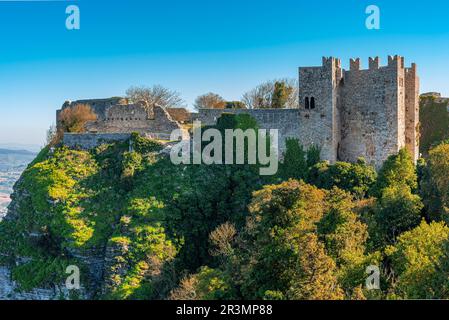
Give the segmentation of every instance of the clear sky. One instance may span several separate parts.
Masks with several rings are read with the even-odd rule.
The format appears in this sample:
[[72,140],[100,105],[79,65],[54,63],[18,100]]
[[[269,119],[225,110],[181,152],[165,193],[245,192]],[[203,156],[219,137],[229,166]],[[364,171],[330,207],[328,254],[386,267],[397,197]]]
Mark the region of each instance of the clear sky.
[[[283,77],[296,77],[298,66],[320,65],[322,56],[336,56],[342,58],[344,67],[348,66],[349,57],[361,57],[366,68],[369,56],[380,56],[384,64],[388,55],[399,54],[405,56],[408,64],[413,61],[418,64],[421,78],[421,91],[438,91],[449,97],[449,24],[447,19],[449,12],[449,2],[445,0],[411,1],[407,0],[346,0],[342,1],[308,0],[182,0],[115,1],[81,0],[77,1],[0,1],[0,144],[43,144],[46,130],[54,121],[54,114],[64,101],[85,98],[99,98],[122,95],[129,86],[161,84],[179,92],[190,107],[196,96],[210,91],[218,93],[230,100],[238,100],[243,93],[263,81]],[[65,26],[65,8],[70,4],[78,4],[81,14],[81,29],[69,31]],[[366,6],[376,4],[381,10],[381,30],[368,30],[365,26]]]

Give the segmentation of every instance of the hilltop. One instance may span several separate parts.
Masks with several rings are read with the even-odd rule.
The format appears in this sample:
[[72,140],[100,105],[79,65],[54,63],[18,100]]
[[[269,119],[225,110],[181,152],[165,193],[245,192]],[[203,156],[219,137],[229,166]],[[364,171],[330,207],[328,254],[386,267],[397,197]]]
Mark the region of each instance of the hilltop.
[[[100,145],[90,150],[80,150],[59,146],[44,149],[28,167],[15,186],[7,216],[0,224],[0,298],[23,299],[304,299],[370,299],[447,298],[447,257],[449,253],[449,212],[448,173],[449,167],[449,144],[443,144],[430,151],[428,162],[416,167],[410,154],[404,149],[388,158],[379,174],[361,158],[356,164],[338,162],[333,165],[320,161],[315,150],[304,150],[295,139],[289,140],[284,162],[275,176],[259,176],[258,165],[174,165],[162,151],[163,145],[153,140],[133,135],[131,152],[128,141]],[[384,282],[378,291],[365,290],[366,268],[371,265],[380,266]],[[80,267],[82,288],[68,292],[64,285],[68,265]],[[220,129],[241,127],[244,116],[229,117]]]

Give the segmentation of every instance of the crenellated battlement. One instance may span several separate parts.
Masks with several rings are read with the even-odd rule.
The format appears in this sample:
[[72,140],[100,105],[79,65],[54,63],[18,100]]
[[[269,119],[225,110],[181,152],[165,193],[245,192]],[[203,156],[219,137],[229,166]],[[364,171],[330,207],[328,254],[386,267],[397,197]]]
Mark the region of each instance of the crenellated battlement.
[[[193,117],[209,125],[214,124],[223,113],[249,114],[255,118],[262,129],[278,129],[280,152],[285,151],[285,143],[288,138],[296,138],[306,149],[315,146],[320,147],[322,159],[333,163],[337,161],[355,162],[361,157],[379,169],[388,157],[406,147],[417,161],[419,154],[419,79],[415,62],[406,69],[404,56],[389,56],[387,65],[382,67],[380,57],[369,57],[368,62],[368,69],[362,69],[361,58],[354,58],[349,60],[349,70],[343,70],[340,59],[333,57],[323,57],[321,66],[299,68],[299,86],[298,91],[299,109],[240,109],[236,110],[222,109],[202,110]],[[87,134],[66,136],[64,142],[68,145],[83,145],[89,147],[95,146],[102,141],[117,139],[125,139],[130,132],[139,132],[143,134],[151,134],[156,137],[168,136],[173,130],[182,128],[180,120],[173,118],[176,114],[154,105],[148,113],[148,105],[132,104],[119,98],[111,99],[85,100],[65,103],[62,109],[69,108],[80,103],[89,104],[97,115],[97,121],[86,125]]]
[[383,66],[381,65],[381,61],[379,57],[369,57],[368,62],[368,69],[363,69],[362,67],[361,58],[351,58],[349,62],[350,67],[349,71],[356,71],[377,70],[385,68],[406,69],[404,70],[411,69],[416,69],[416,64],[414,63],[411,64],[411,67],[407,68],[405,66],[405,58],[401,56],[396,55],[394,56],[388,56],[388,61],[387,65]]
[[404,69],[405,67],[405,58],[398,55],[394,55],[396,56],[388,56],[388,67],[394,67],[394,68],[398,67]]
[[375,58],[370,57],[369,60],[369,69],[372,70],[376,70],[380,68],[380,59],[379,57],[375,57]]
[[361,68],[361,62],[360,58],[358,58],[352,59],[351,57],[350,62],[350,71],[359,71]]
[[330,67],[341,68],[341,60],[337,58],[333,57],[322,57],[322,66],[325,67]]
[[322,57],[322,67],[308,68],[299,68],[299,96],[301,108],[305,113],[301,119],[300,136],[305,145],[316,144],[322,145],[322,157],[331,161],[341,160],[352,162],[363,156],[367,161],[379,167],[387,157],[405,146],[413,154],[415,161],[418,157],[418,134],[417,129],[419,121],[418,99],[419,91],[419,81],[416,64],[412,62],[411,67],[405,67],[405,58],[398,55],[388,57],[386,65],[382,65],[380,58],[376,56],[368,59],[368,68],[363,70],[361,58],[353,58],[349,60],[349,70],[342,69],[340,60],[333,57]]

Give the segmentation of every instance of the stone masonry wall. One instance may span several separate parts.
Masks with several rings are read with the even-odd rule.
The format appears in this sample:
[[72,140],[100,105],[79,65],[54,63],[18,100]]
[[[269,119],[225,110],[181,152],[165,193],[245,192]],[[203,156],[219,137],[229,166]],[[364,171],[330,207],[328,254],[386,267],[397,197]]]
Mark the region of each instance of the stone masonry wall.
[[198,114],[193,114],[193,119],[196,120],[201,121],[202,125],[214,125],[223,113],[244,114],[250,114],[258,123],[260,129],[278,129],[279,146],[280,156],[285,150],[285,142],[287,138],[293,138],[300,139],[300,113],[298,109],[218,109],[201,109]]
[[[116,99],[92,100],[80,100],[76,102],[68,103],[64,104],[62,109],[74,106],[80,103],[89,104],[97,116],[97,120],[86,125],[86,130],[90,133],[125,133],[138,132],[143,134],[150,133],[157,135],[169,135],[173,130],[180,129],[181,125],[170,117],[168,112],[158,106],[154,106],[149,113],[142,104],[128,104],[122,99],[121,101]],[[60,111],[56,112],[58,116]],[[124,104],[116,104],[118,103],[126,103]]]
[[405,69],[405,94],[406,129],[406,144],[408,149],[417,161],[419,157],[419,97],[419,79],[417,73],[417,69],[416,64],[412,64],[412,67]]
[[146,133],[156,133],[169,134],[174,130],[181,128],[180,124],[171,119],[170,115],[162,108],[157,106],[153,106],[153,111],[150,116],[143,106],[134,104],[128,105],[116,105],[108,107],[105,112],[105,118],[88,124],[86,128],[88,132],[115,133],[129,133],[133,132]]
[[400,78],[403,78],[404,71],[398,66],[399,60],[391,61],[387,67],[379,67],[379,60],[370,60],[370,69],[360,70],[360,64],[352,66],[351,70],[345,72],[344,83],[342,87],[342,133],[339,154],[339,158],[344,161],[354,162],[360,157],[364,157],[368,162],[377,166],[381,165],[389,155],[396,153],[405,143],[405,132],[403,111],[404,107],[404,95],[400,85]]
[[[323,59],[321,67],[299,67],[299,109],[283,109],[231,110],[203,109],[197,114],[192,115],[192,119],[200,120],[204,125],[213,125],[223,113],[248,113],[257,120],[261,129],[278,129],[281,154],[285,149],[285,140],[290,137],[297,138],[306,149],[312,146],[321,147],[321,158],[332,163],[338,160],[352,162],[363,156],[369,163],[379,168],[389,156],[396,153],[403,147],[407,147],[417,160],[419,147],[417,127],[419,123],[419,80],[414,63],[411,68],[405,68],[405,61],[402,56],[388,57],[388,66],[380,66],[379,58],[369,58],[369,69],[362,70],[360,59],[351,59],[349,72],[342,69],[340,60],[332,57]],[[87,126],[88,131],[115,134],[135,132],[167,137],[174,129],[181,129],[181,125],[172,119],[166,111],[156,106],[151,112],[147,112],[141,104],[131,105],[119,98],[98,100],[83,100],[73,103],[66,103],[63,108],[69,107],[78,103],[90,104],[98,116],[98,121],[91,123]],[[65,142],[70,145],[94,146],[98,144],[98,136],[80,136],[74,137],[67,136]],[[121,139],[120,136],[108,136],[112,140]]]
[[[321,147],[321,157],[333,163],[338,159],[337,149],[340,138],[340,124],[339,105],[340,101],[338,88],[342,77],[342,71],[339,59],[331,58],[323,58],[323,63],[321,67],[313,67],[299,68],[299,92],[300,110],[299,133],[300,141],[306,149],[314,145]],[[309,109],[306,105],[306,98],[309,102]],[[312,105],[312,98],[315,105]]]
[[79,148],[84,150],[88,150],[96,147],[104,143],[108,143],[121,141],[125,141],[131,138],[131,133],[88,133],[80,134],[68,133],[64,133],[63,144],[70,148]]
[[[286,137],[296,137],[305,148],[315,145],[321,148],[321,158],[330,162],[341,161],[355,162],[361,156],[378,169],[390,155],[395,154],[402,148],[407,146],[417,161],[418,153],[418,133],[416,129],[419,122],[419,81],[414,63],[411,68],[405,68],[405,61],[401,56],[388,57],[388,66],[380,66],[379,58],[370,58],[368,69],[363,70],[359,59],[351,59],[349,71],[342,70],[340,59],[324,58],[320,67],[299,68],[299,110],[274,109],[270,110],[201,110],[195,118],[207,124],[214,124],[223,112],[248,113],[258,121],[261,128],[279,128],[280,147],[284,149]],[[306,98],[309,105],[306,109]]]
[[119,97],[113,97],[115,98],[99,99],[89,99],[73,101],[66,101],[63,105],[61,109],[57,111],[57,114],[62,110],[73,107],[77,105],[82,104],[89,105],[96,114],[99,120],[106,119],[106,110],[111,106],[126,103],[126,99]]

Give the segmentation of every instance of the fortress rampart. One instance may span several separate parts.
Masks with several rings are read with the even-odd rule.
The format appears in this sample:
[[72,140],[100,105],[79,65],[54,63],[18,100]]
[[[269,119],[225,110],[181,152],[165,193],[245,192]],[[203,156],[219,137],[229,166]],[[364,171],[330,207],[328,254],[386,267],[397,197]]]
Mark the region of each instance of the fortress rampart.
[[[332,163],[339,161],[355,162],[361,156],[378,169],[388,157],[405,147],[411,152],[415,161],[419,158],[419,80],[416,63],[406,68],[404,58],[400,56],[390,56],[386,65],[382,65],[378,57],[368,59],[368,68],[364,70],[360,58],[349,60],[349,70],[342,69],[341,60],[333,57],[323,57],[321,66],[299,68],[299,105],[297,109],[202,109],[196,114],[192,114],[192,119],[201,121],[205,125],[213,125],[223,113],[249,114],[256,119],[261,129],[278,129],[280,152],[285,151],[285,142],[287,138],[297,138],[306,149],[312,146],[318,146],[321,150],[321,158]],[[140,104],[129,104],[126,99],[112,98],[113,99],[85,100],[64,103],[63,109],[81,103],[89,104],[98,116],[97,121],[88,124],[86,128],[89,134],[125,134],[133,132],[156,136],[164,135],[169,136],[172,131],[183,127],[167,111],[157,106],[149,110]],[[68,136],[66,143],[71,145],[73,141],[84,139],[83,145],[88,145],[89,135],[82,138]],[[99,142],[99,136],[91,136],[94,145]]]
[[[231,113],[248,113],[257,119],[262,129],[279,129],[280,145],[285,147],[285,138],[296,137],[305,148],[315,145],[321,147],[321,158],[330,162],[341,161],[355,162],[361,156],[378,169],[388,157],[405,147],[411,152],[415,161],[419,158],[419,81],[416,64],[412,64],[410,68],[405,68],[405,58],[398,56],[389,56],[387,65],[382,66],[379,57],[368,59],[368,69],[362,69],[361,59],[351,59],[349,71],[342,68],[340,59],[323,57],[321,66],[299,68],[299,109],[277,109],[235,110]],[[200,110],[196,118],[208,124],[213,124],[219,116],[230,110]]]

